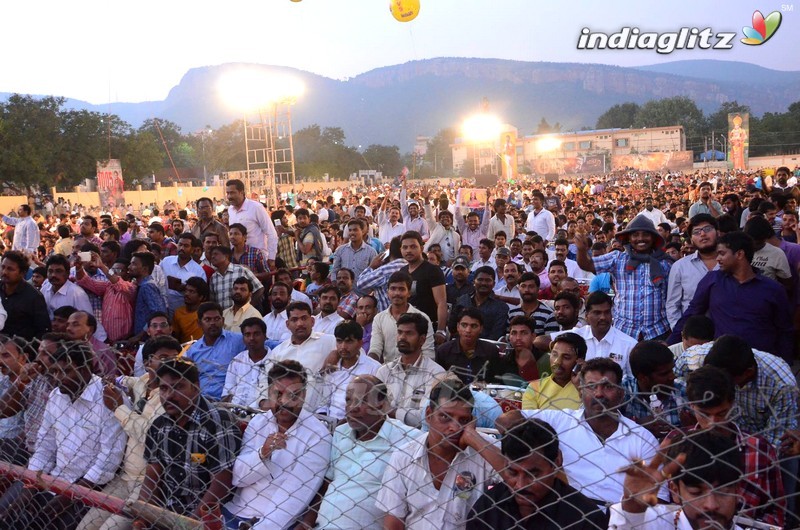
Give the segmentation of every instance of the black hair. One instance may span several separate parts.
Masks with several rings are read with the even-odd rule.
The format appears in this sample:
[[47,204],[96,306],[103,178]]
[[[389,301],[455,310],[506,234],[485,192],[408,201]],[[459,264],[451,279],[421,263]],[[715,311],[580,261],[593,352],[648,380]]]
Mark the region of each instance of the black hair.
[[402,271],[397,271],[392,273],[388,280],[387,285],[390,285],[394,283],[404,283],[410,290],[412,285],[413,280],[409,273]]
[[751,217],[746,223],[743,231],[755,241],[765,241],[775,235],[775,234],[769,221],[762,217]]
[[276,381],[285,378],[299,379],[304,387],[305,387],[307,381],[306,370],[300,362],[293,360],[285,360],[275,363],[270,369],[268,373],[268,385],[272,385]]
[[457,321],[459,322],[465,317],[467,317],[478,321],[481,326],[484,324],[484,319],[482,314],[480,310],[476,307],[464,307],[459,313]]
[[148,252],[137,252],[133,254],[132,258],[138,258],[142,264],[148,271],[149,274],[152,274],[155,266],[155,257],[152,253]]
[[53,363],[64,362],[75,365],[75,367],[80,368],[87,367],[91,368],[93,362],[94,354],[91,346],[88,342],[82,341],[70,341],[66,342],[60,342],[52,357]]
[[318,273],[319,273],[322,278],[327,278],[330,273],[330,264],[321,261],[317,261],[312,264],[312,268]]
[[161,379],[166,376],[184,379],[195,385],[199,385],[199,371],[196,364],[188,360],[181,358],[167,360],[162,363],[156,372],[157,377]]
[[548,271],[552,269],[553,267],[558,266],[562,267],[566,273],[567,269],[565,262],[557,259],[554,259],[549,262],[548,267]]
[[543,457],[554,465],[559,453],[559,442],[557,434],[551,425],[539,419],[529,418],[508,430],[501,440],[501,451],[511,462],[530,457],[534,452],[538,452]]
[[520,325],[524,325],[530,329],[532,333],[536,333],[536,322],[531,318],[529,318],[523,315],[518,315],[511,319],[508,326],[509,330],[514,326]]
[[150,224],[149,223],[148,230],[153,230],[160,233],[165,234],[165,229],[164,227],[161,223],[155,222]]
[[336,325],[333,334],[335,338],[343,340],[353,338],[359,341],[363,340],[364,331],[361,325],[354,320],[344,320]]
[[339,272],[345,271],[349,276],[352,281],[356,280],[355,279],[355,272],[348,268],[340,268],[337,272],[337,276]]
[[671,350],[662,342],[653,340],[638,342],[629,353],[629,363],[632,374],[636,377],[640,375],[648,376],[652,374],[657,368],[674,362],[674,356]]
[[[47,259],[46,263],[46,267],[49,272],[50,265],[62,265],[68,273],[70,269],[70,264],[68,260],[65,256],[58,254],[53,254]],[[24,270],[27,271],[28,267]]]
[[481,274],[485,274],[490,276],[493,280],[496,280],[496,271],[490,266],[482,266],[475,270],[474,275],[475,280]]
[[46,271],[46,267],[42,266],[41,266],[34,268],[32,272],[33,275],[38,274],[41,276],[46,277],[47,273]]
[[739,222],[731,215],[727,213],[719,216],[716,220],[719,232],[727,233],[737,231],[739,230]]
[[67,305],[66,306],[62,306],[53,310],[53,316],[62,318],[67,319],[74,313],[78,310],[75,307]]
[[210,253],[218,252],[221,253],[228,258],[230,258],[232,254],[232,248],[220,245],[210,249]]
[[479,245],[483,245],[487,247],[489,250],[493,250],[495,247],[494,241],[490,239],[486,238],[484,238],[479,241]]
[[247,229],[243,224],[239,223],[234,223],[229,226],[229,230],[235,229],[239,231],[242,235],[246,237],[247,235]]
[[735,437],[726,436],[706,430],[692,432],[677,440],[668,448],[668,455],[673,458],[680,454],[685,454],[685,459],[680,472],[672,479],[689,487],[696,487],[707,485],[734,486],[741,480],[744,466],[742,453],[739,443]]
[[163,311],[157,311],[148,315],[147,319],[147,323],[148,327],[153,319],[160,317],[166,318],[169,323],[169,317],[167,313]]
[[266,323],[261,318],[255,317],[251,317],[246,319],[240,324],[239,328],[242,334],[244,334],[245,328],[256,326],[266,335],[267,331]]
[[600,291],[595,291],[590,294],[587,299],[585,304],[586,312],[590,311],[591,307],[597,305],[601,305],[608,304],[613,307],[613,301],[609,295]]
[[226,181],[225,185],[226,187],[233,186],[234,186],[237,191],[242,192],[245,190],[244,184],[241,180],[237,179],[231,179]]
[[317,296],[319,297],[324,294],[330,292],[334,292],[339,300],[340,298],[341,300],[341,293],[337,287],[333,285],[326,285],[317,290]]
[[715,325],[712,319],[704,315],[694,315],[686,319],[682,332],[682,337],[701,340],[708,342],[714,339],[715,331]]
[[70,237],[70,230],[68,226],[64,225],[58,225],[57,228],[57,232],[59,236],[60,237],[66,239]]
[[179,341],[175,338],[169,335],[161,335],[147,340],[142,347],[142,357],[145,364],[147,364],[152,356],[160,349],[168,349],[177,352],[178,356],[182,351],[182,347]]
[[223,310],[221,306],[217,303],[212,301],[208,301],[200,304],[197,311],[198,316],[198,320],[202,320],[203,317],[206,312],[217,311],[221,315],[223,314]]
[[686,395],[690,404],[702,407],[715,407],[726,402],[735,402],[735,385],[730,375],[723,369],[710,365],[706,365],[689,373],[686,378]]
[[690,218],[688,229],[689,233],[698,225],[702,223],[707,223],[716,229],[720,228],[719,227],[718,222],[712,215],[704,213],[700,213]]
[[733,377],[741,376],[748,369],[756,366],[756,360],[752,349],[748,343],[742,338],[732,335],[723,335],[716,340],[706,356],[704,361],[704,365],[716,366],[725,370]]
[[474,405],[474,397],[468,385],[464,384],[461,380],[455,379],[446,379],[435,384],[430,393],[429,407],[432,411],[439,407],[442,400],[446,402],[454,401],[463,403],[473,407]]
[[585,362],[582,367],[580,372],[582,381],[584,378],[586,373],[591,372],[598,372],[602,374],[610,372],[615,374],[616,379],[615,384],[620,385],[622,380],[623,374],[622,368],[618,363],[611,359],[606,357],[595,357]]
[[188,286],[192,286],[204,300],[208,300],[210,293],[210,289],[208,283],[201,277],[194,276],[189,278],[184,282]]
[[570,332],[566,332],[557,336],[551,341],[550,346],[551,351],[555,343],[563,342],[573,347],[579,359],[585,359],[588,349],[588,347],[584,338],[576,333]]
[[250,292],[252,293],[254,289],[254,286],[252,281],[248,278],[244,276],[240,276],[234,280],[233,285],[239,285],[243,284],[247,285]]
[[191,241],[191,248],[197,248],[202,246],[202,244],[198,238],[194,236],[191,232],[182,232],[178,237],[178,241],[188,239]]
[[561,300],[567,300],[568,302],[576,311],[579,310],[581,303],[581,299],[577,295],[572,292],[564,291],[560,291],[554,298],[554,303]]
[[729,247],[732,252],[735,253],[739,251],[743,251],[747,262],[752,262],[755,250],[754,249],[754,242],[751,236],[743,232],[736,231],[727,233],[719,238],[718,243]]
[[519,277],[518,284],[520,284],[529,281],[533,281],[536,285],[537,289],[539,289],[541,285],[541,281],[539,277],[536,273],[530,272],[525,272]]
[[409,230],[404,233],[401,237],[401,242],[408,239],[414,239],[418,242],[421,247],[424,245],[423,240],[421,234],[417,231]]
[[293,301],[288,304],[285,310],[288,317],[292,311],[302,311],[306,312],[310,315],[313,314],[312,310],[308,303],[301,301]]
[[427,335],[429,324],[424,315],[417,313],[403,313],[397,320],[397,326],[405,324],[412,324],[419,335]]

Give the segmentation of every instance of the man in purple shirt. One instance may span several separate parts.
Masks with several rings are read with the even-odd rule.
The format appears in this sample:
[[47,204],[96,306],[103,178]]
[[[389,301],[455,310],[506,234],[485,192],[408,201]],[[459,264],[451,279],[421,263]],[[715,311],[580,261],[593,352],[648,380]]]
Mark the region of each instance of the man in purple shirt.
[[706,314],[714,321],[716,338],[728,334],[737,336],[747,341],[752,348],[771,353],[791,362],[793,345],[793,332],[792,315],[785,288],[778,283],[755,272],[751,266],[754,250],[752,238],[742,232],[731,232],[719,238],[717,259],[721,270],[709,272],[699,283],[694,297],[670,336],[669,344],[678,343],[684,323],[689,316]]

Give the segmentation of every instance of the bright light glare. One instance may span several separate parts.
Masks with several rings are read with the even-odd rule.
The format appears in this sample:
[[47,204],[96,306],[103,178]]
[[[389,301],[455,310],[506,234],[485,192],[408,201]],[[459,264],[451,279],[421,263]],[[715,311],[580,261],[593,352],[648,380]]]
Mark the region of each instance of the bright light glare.
[[545,137],[540,139],[536,143],[536,151],[541,152],[553,151],[560,148],[562,141],[555,137]]
[[275,102],[292,102],[304,92],[304,85],[299,79],[283,74],[278,74],[256,69],[241,69],[226,74],[219,79],[217,89],[223,100],[230,106],[242,112],[252,112]]
[[502,125],[499,119],[495,116],[483,113],[478,114],[466,119],[462,127],[462,133],[467,140],[478,143],[498,141],[501,131]]

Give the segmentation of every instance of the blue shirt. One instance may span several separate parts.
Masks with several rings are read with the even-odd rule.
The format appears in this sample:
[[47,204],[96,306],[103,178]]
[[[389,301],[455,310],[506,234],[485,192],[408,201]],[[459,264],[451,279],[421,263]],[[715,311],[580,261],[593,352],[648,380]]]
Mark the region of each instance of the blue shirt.
[[727,334],[735,335],[745,340],[752,348],[771,353],[786,359],[792,359],[793,324],[788,297],[785,289],[777,282],[758,274],[748,281],[741,283],[731,275],[721,271],[710,271],[698,284],[694,297],[682,317],[676,325],[668,343],[672,344],[681,340],[680,335],[686,319],[697,314],[707,314],[715,324],[715,338]]
[[185,359],[193,361],[198,367],[200,379],[200,389],[203,395],[209,399],[218,401],[221,399],[228,366],[235,356],[246,349],[241,334],[224,330],[212,346],[207,345],[204,338],[197,340],[184,354]]
[[153,281],[152,276],[148,276],[139,281],[138,288],[134,319],[134,330],[139,331],[144,329],[147,325],[147,320],[152,313],[160,311],[166,313],[166,304],[156,283]]

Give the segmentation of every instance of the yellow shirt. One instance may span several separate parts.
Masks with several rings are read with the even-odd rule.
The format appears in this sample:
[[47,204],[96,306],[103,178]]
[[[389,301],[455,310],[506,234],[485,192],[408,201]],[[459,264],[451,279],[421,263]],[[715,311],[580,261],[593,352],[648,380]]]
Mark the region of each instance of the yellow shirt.
[[173,317],[172,327],[175,335],[179,342],[183,343],[199,339],[203,336],[203,331],[199,324],[197,311],[190,312],[186,310],[186,306],[182,306],[175,310]]
[[579,391],[571,381],[566,386],[562,387],[552,379],[551,374],[536,381],[531,382],[523,395],[522,404],[522,409],[577,409],[581,407],[581,401]]

